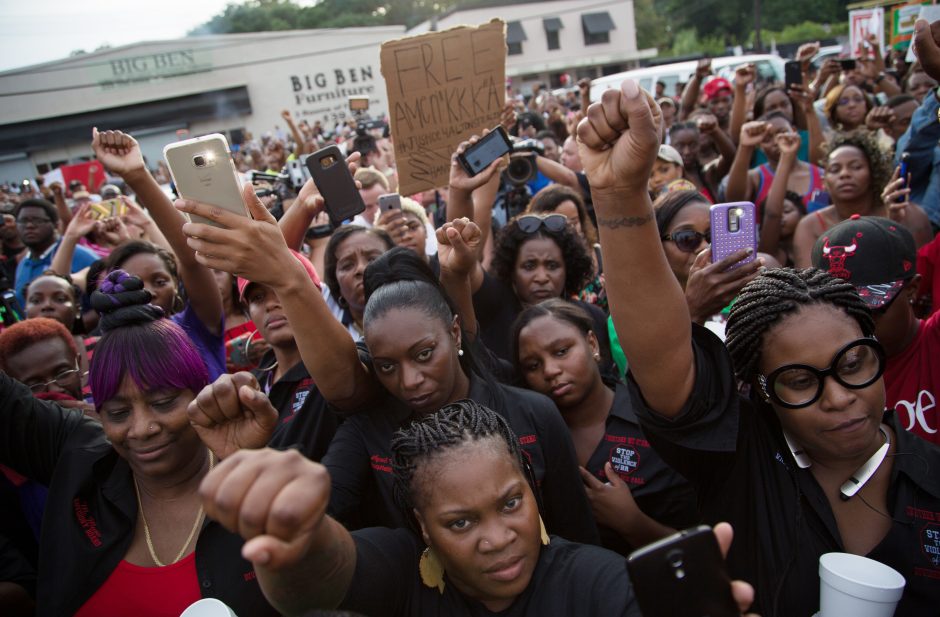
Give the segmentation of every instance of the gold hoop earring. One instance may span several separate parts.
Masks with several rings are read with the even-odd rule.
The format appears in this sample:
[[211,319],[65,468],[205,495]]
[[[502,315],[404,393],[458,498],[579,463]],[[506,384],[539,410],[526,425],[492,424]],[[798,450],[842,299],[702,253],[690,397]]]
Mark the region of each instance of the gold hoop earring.
[[430,588],[437,588],[442,595],[445,587],[444,578],[444,569],[438,557],[429,545],[422,553],[419,563],[419,572],[423,584]]
[[180,295],[177,293],[174,298],[172,307],[174,314],[181,312],[185,309],[185,303]]
[[[244,354],[246,358],[248,357],[249,347],[254,336],[259,333],[257,329],[251,332],[246,340],[244,348]],[[274,364],[266,368],[261,368],[256,369],[262,372],[269,372],[275,370],[278,365],[277,360]]]

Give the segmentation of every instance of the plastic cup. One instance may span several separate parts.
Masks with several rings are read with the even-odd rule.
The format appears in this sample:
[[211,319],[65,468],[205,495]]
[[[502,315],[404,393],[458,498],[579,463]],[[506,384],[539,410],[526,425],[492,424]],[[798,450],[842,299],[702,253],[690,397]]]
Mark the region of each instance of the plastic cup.
[[820,589],[820,608],[819,617],[893,617],[897,603],[903,594],[905,583],[904,577],[893,569],[879,562],[861,556],[845,553],[828,553],[821,556],[819,561]]
[[233,610],[221,601],[213,598],[205,598],[192,603],[179,617],[237,617]]

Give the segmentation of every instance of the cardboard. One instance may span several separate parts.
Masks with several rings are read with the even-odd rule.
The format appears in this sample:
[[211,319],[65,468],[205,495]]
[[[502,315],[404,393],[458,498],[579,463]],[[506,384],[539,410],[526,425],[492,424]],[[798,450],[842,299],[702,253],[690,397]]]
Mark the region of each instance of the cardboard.
[[505,40],[505,23],[499,19],[477,27],[465,26],[386,42],[381,46],[380,59],[388,96],[390,125],[400,182],[399,192],[405,196],[448,184],[451,155],[462,140],[499,124],[505,98],[505,62],[507,51]]

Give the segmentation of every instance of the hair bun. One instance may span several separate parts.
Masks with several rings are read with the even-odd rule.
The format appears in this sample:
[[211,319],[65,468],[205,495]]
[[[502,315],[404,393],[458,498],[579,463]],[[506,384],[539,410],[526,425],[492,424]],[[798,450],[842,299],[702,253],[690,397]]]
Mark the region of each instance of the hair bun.
[[425,261],[411,250],[403,247],[395,247],[381,255],[368,265],[364,273],[363,282],[366,301],[380,287],[399,281],[410,281],[423,282],[436,286],[437,280],[433,272]]
[[99,327],[103,333],[120,327],[148,323],[164,317],[163,309],[151,304],[152,294],[144,288],[142,281],[122,270],[118,269],[110,272],[91,295],[91,305],[100,315]]

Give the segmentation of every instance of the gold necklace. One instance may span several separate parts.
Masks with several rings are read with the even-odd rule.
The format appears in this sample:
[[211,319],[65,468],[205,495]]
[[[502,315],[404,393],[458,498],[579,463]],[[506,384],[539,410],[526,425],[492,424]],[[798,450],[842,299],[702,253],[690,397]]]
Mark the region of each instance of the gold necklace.
[[[184,544],[175,558],[170,564],[164,564],[157,556],[153,544],[148,524],[144,512],[141,501],[139,488],[135,475],[134,480],[135,493],[137,500],[139,512],[143,523],[146,543],[152,560],[158,567],[162,567],[173,564],[180,561],[191,542],[204,517],[204,511],[202,505],[200,505],[195,522]],[[209,450],[209,472],[214,468],[214,458],[213,453]]]

